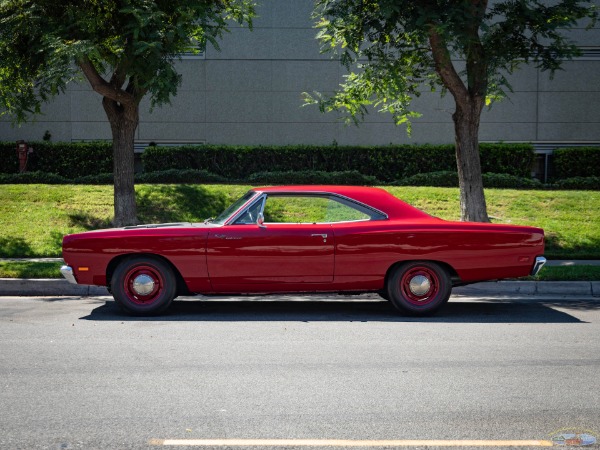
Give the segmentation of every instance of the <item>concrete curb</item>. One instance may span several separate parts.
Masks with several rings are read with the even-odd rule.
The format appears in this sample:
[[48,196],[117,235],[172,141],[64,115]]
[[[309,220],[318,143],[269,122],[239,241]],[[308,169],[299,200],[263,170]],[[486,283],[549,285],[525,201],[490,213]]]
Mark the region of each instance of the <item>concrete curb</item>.
[[572,281],[568,282],[560,281],[500,281],[496,282],[483,282],[465,286],[458,287],[453,289],[453,295],[475,296],[480,295],[511,295],[511,294],[536,296],[559,295],[588,296],[600,296],[600,281]]
[[[586,282],[559,282],[545,281],[541,282],[531,281],[501,281],[497,282],[485,282],[453,288],[453,295],[472,296],[500,296],[509,295],[532,296],[564,295],[577,296],[591,296],[600,297],[600,281]],[[110,295],[105,287],[78,285],[72,284],[62,279],[13,279],[1,278],[0,283],[0,296],[106,296]]]
[[72,284],[63,279],[16,279],[0,278],[0,296],[101,296],[105,296],[110,295],[105,287],[81,285]]

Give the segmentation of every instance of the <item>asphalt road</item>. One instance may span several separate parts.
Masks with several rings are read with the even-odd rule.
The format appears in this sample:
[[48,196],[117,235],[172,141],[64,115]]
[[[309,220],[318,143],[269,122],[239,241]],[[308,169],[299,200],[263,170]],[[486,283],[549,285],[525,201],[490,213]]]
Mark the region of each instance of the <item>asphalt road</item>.
[[[280,439],[273,448],[294,448],[311,438],[324,449],[339,439],[368,448],[389,439],[389,449],[407,440],[424,440],[413,448],[435,447],[430,440],[446,440],[455,446],[466,440],[549,440],[558,430],[576,428],[600,437],[600,298],[584,297],[576,299],[529,298],[477,299],[455,296],[439,316],[420,320],[398,316],[389,304],[369,295],[340,302],[338,298],[267,297],[263,300],[177,301],[170,315],[157,318],[124,317],[109,298],[34,298],[0,297],[0,449],[157,448],[162,444],[189,442],[213,448],[233,441],[205,442],[201,439]],[[264,448],[268,442],[255,440],[256,448]]]

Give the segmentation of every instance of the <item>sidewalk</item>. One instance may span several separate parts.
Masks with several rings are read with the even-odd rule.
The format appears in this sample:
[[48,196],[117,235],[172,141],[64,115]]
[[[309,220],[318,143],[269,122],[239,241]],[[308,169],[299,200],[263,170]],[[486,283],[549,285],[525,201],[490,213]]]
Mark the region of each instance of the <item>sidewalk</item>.
[[[563,296],[589,296],[600,297],[600,281],[574,281],[570,282],[552,281],[500,281],[496,282],[484,282],[453,288],[453,295],[466,296],[505,296],[512,295],[541,297],[554,295]],[[106,296],[110,295],[105,287],[69,284],[65,279],[14,279],[0,278],[0,296]],[[546,262],[548,266],[563,266],[586,265],[600,266],[600,260],[555,260]],[[62,262],[62,258],[5,258],[0,261]]]

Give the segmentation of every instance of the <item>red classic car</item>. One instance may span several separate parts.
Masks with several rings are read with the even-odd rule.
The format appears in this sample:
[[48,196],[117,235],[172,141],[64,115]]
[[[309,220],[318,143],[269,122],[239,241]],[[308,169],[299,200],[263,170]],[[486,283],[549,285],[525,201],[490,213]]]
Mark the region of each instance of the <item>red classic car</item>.
[[107,286],[121,308],[132,315],[156,314],[166,310],[177,295],[202,294],[228,294],[348,292],[378,292],[404,314],[423,315],[432,313],[448,300],[453,286],[486,280],[525,276],[537,273],[544,263],[544,234],[542,229],[522,226],[445,221],[428,215],[379,188],[336,186],[287,186],[252,189],[216,218],[200,223],[151,224],[66,235],[63,240],[63,255],[66,265],[60,269],[66,279],[73,283]]

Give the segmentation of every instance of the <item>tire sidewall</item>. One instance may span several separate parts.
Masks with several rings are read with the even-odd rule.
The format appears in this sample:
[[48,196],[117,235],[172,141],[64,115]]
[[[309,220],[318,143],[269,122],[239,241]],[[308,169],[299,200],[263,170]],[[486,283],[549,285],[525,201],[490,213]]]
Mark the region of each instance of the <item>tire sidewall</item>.
[[[120,263],[113,274],[111,281],[111,288],[112,294],[116,302],[121,309],[126,312],[133,315],[153,315],[161,313],[169,307],[175,295],[176,287],[176,280],[172,269],[169,264],[157,258],[137,256],[129,258]],[[126,287],[129,281],[125,279],[137,268],[147,268],[159,275],[161,282],[161,286],[159,294],[147,304],[142,304],[134,300]]]
[[[452,284],[449,276],[446,270],[440,265],[434,262],[422,261],[416,261],[402,264],[395,268],[388,280],[387,287],[387,292],[394,307],[401,312],[410,315],[423,316],[432,314],[448,301],[452,288]],[[422,305],[418,304],[411,300],[403,293],[401,285],[406,274],[422,267],[426,272],[430,272],[436,275],[437,291],[431,299],[424,301]]]

